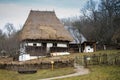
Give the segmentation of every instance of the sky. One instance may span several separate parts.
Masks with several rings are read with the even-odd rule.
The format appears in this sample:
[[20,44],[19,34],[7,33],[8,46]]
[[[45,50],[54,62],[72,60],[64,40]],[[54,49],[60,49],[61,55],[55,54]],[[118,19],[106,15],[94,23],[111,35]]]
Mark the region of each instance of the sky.
[[64,18],[73,17],[81,15],[80,9],[82,9],[85,4],[88,0],[0,0],[0,29],[4,29],[4,27],[6,23],[11,23],[16,27],[14,28],[19,29],[25,22],[27,18],[30,11],[31,10],[47,11],[52,11],[54,10],[56,14],[59,19]]

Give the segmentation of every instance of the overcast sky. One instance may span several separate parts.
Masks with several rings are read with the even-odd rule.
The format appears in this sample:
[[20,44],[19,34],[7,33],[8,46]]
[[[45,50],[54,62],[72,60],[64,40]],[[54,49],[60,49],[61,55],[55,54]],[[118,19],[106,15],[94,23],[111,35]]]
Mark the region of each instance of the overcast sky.
[[53,10],[55,11],[58,18],[64,18],[76,16],[80,15],[80,10],[85,4],[88,0],[0,0],[0,29],[4,29],[2,28],[4,27],[6,23],[13,23],[17,30],[19,27],[19,26],[23,25],[28,16],[30,10],[38,10],[42,11],[40,10],[47,11],[45,10],[49,11],[53,11]]

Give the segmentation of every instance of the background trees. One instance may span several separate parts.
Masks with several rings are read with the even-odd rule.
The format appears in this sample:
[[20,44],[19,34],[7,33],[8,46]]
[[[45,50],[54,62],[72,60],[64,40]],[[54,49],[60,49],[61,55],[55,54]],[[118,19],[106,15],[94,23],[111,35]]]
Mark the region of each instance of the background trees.
[[[72,29],[72,31],[76,38],[75,37],[75,42],[79,42],[80,44],[82,40],[81,36],[81,32],[83,34],[88,41],[95,41],[100,44],[102,45],[107,44],[109,45],[114,44],[119,44],[120,42],[120,0],[99,0],[99,3],[96,3],[95,0],[89,0],[86,4],[81,11],[82,11],[83,15],[78,18],[74,17],[75,18],[63,19],[62,22],[64,22],[64,25],[69,26],[71,26],[66,29]],[[18,35],[20,31],[19,30],[17,31],[15,30],[15,26],[13,24],[9,23],[8,22],[5,26],[6,34],[1,30],[0,31],[0,54],[3,53],[5,53],[9,55],[13,55],[13,53],[17,53],[15,52],[19,50],[19,42]]]
[[19,49],[19,42],[18,35],[19,31],[16,31],[14,25],[10,23],[7,23],[4,28],[4,32],[5,31],[4,33],[1,29],[0,32],[0,55],[7,56],[12,56],[16,54]]
[[72,22],[71,22],[73,27],[77,29],[79,32],[83,34],[88,41],[95,41],[102,45],[107,44],[109,45],[114,44],[118,44],[119,41],[120,43],[120,27],[119,29],[120,25],[120,0],[99,0],[99,3],[96,3],[95,0],[89,0],[82,10],[81,11],[83,12],[83,16],[78,16],[80,17],[78,21],[78,19]]

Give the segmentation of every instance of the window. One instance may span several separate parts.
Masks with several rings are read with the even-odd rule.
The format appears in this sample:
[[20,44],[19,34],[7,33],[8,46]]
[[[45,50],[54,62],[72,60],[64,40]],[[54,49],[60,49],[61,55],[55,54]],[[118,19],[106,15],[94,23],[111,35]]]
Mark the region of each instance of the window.
[[57,46],[58,47],[67,47],[67,44],[58,43]]
[[37,46],[37,44],[35,43],[33,43],[33,46]]
[[28,46],[33,46],[33,43],[28,43]]
[[37,43],[37,46],[41,46],[41,43]]

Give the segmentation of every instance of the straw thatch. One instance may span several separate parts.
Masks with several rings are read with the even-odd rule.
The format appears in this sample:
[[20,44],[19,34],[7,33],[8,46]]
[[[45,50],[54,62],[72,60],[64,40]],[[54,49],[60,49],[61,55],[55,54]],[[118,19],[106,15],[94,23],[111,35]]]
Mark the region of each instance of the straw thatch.
[[29,15],[25,23],[20,35],[21,35],[20,38],[22,40],[31,39],[33,40],[38,39],[42,40],[40,39],[45,40],[57,40],[68,41],[72,41],[73,39],[67,30],[66,31],[63,25],[56,16],[54,11],[33,11],[31,10]]

